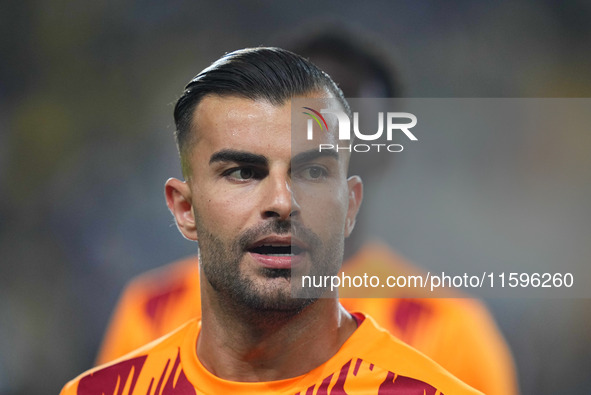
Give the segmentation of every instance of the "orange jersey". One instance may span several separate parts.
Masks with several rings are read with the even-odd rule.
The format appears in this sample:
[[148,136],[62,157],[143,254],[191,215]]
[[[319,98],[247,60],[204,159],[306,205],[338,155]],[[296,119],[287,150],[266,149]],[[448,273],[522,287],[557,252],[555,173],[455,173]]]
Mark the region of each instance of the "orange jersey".
[[200,362],[196,353],[196,344],[200,329],[200,321],[195,318],[174,332],[111,363],[94,369],[69,382],[62,390],[61,395],[128,394],[180,394],[315,394],[417,394],[426,395],[451,394],[458,395],[479,393],[458,380],[430,359],[377,326],[371,318],[356,313],[357,319],[362,323],[331,359],[306,374],[292,378],[268,382],[234,382],[218,378],[209,372]]
[[[515,371],[510,351],[487,310],[478,300],[462,298],[450,299],[422,298],[408,299],[409,295],[392,288],[392,298],[372,299],[364,298],[340,300],[348,311],[362,311],[372,316],[381,326],[400,339],[427,355],[466,383],[488,394],[510,395],[518,393]],[[200,306],[199,271],[196,257],[191,257],[144,274],[133,280],[125,290],[115,311],[101,347],[97,362],[104,363],[119,357],[175,329],[190,319],[201,315]],[[365,272],[370,273],[373,268],[389,268],[390,274],[417,273],[416,269],[385,246],[378,244],[367,244],[343,265],[343,271],[351,276]]]

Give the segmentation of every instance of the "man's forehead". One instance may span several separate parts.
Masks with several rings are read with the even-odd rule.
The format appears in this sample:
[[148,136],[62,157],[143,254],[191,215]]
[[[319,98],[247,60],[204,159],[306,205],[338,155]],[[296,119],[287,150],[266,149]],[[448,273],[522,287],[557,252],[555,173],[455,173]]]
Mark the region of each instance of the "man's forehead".
[[[223,148],[237,149],[260,153],[270,149],[291,150],[294,155],[299,152],[308,151],[317,145],[319,139],[332,141],[336,136],[331,132],[324,131],[316,134],[313,142],[306,139],[305,126],[307,117],[299,107],[302,103],[319,108],[333,108],[337,105],[341,107],[326,91],[290,99],[280,104],[271,103],[265,99],[253,99],[236,96],[223,96],[211,94],[204,97],[194,110],[192,127],[193,143],[209,147],[215,150]],[[336,123],[327,118],[331,130],[336,130]]]
[[252,99],[235,96],[222,96],[210,94],[204,97],[197,105],[193,113],[193,128],[200,132],[200,127],[205,125],[223,128],[224,124],[216,124],[216,122],[228,122],[232,123],[241,122],[252,122],[256,121],[261,122],[265,120],[269,122],[276,120],[278,115],[286,104],[274,105],[263,99]]
[[195,138],[194,143],[205,142],[211,143],[244,144],[264,143],[264,138],[271,139],[277,139],[283,135],[283,139],[288,139],[290,130],[290,106],[289,102],[279,105],[275,105],[263,99],[251,99],[233,96],[226,96],[208,95],[199,103],[194,112],[191,132]]
[[293,99],[298,102],[305,100],[306,102],[318,104],[323,103],[325,107],[333,106],[335,101],[333,94],[326,89],[325,90],[315,91],[304,95],[300,95],[289,98],[280,103],[273,103],[264,97],[254,99],[238,95],[223,95],[212,93],[205,95],[198,103],[193,111],[192,122],[192,126],[199,126],[200,121],[214,117],[217,118],[224,117],[228,120],[236,119],[238,120],[259,118],[265,115],[277,114],[277,110],[285,109],[290,110]]

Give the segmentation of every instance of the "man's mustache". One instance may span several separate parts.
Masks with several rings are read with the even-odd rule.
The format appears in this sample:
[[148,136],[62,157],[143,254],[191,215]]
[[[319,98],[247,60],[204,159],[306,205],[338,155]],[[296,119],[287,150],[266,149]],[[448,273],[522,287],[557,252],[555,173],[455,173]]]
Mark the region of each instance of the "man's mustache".
[[292,238],[298,239],[311,249],[317,248],[322,244],[318,235],[311,230],[292,220],[273,220],[261,224],[249,229],[242,233],[238,240],[238,246],[243,251],[247,250],[250,246],[260,239],[273,234],[284,235],[290,233],[292,234]]

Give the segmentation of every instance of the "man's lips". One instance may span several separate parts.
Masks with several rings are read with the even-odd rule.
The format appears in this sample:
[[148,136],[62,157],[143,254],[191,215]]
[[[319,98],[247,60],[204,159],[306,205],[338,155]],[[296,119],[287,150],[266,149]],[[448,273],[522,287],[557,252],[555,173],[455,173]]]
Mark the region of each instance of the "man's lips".
[[289,236],[271,235],[258,240],[251,245],[247,249],[251,256],[263,266],[272,269],[289,269],[300,261],[303,257],[307,250],[307,246],[301,241]]

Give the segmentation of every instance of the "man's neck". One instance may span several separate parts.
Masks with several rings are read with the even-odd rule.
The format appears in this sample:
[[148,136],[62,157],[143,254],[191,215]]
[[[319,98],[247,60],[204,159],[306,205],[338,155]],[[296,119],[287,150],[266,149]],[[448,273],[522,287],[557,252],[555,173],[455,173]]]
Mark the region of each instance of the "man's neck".
[[288,313],[249,311],[244,309],[239,313],[231,314],[221,311],[204,292],[202,296],[202,327],[197,344],[197,354],[202,364],[212,373],[218,377],[231,381],[248,382],[273,381],[295,377],[306,373],[330,359],[356,329],[356,322],[342,307],[336,298],[320,299],[296,313]]

